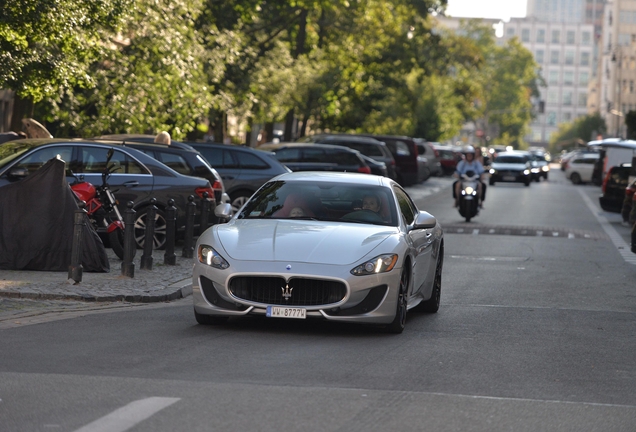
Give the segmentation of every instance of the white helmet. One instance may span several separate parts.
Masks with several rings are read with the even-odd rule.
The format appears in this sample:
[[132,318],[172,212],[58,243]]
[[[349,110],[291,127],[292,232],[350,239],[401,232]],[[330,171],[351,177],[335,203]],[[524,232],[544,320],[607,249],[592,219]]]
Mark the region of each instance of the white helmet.
[[475,150],[473,146],[469,145],[464,149],[464,153],[467,154],[475,154]]

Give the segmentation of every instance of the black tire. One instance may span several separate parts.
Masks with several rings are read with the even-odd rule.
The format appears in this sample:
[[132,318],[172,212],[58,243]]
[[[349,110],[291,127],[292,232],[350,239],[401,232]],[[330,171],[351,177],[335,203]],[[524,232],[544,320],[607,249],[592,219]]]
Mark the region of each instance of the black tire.
[[531,180],[527,179],[529,180],[527,180],[524,182],[524,186],[529,187],[531,182]]
[[[155,220],[154,241],[153,249],[162,249],[165,247],[166,239],[166,228],[167,224],[166,220],[166,216],[163,210],[157,209]],[[138,210],[135,216],[134,231],[136,244],[138,248],[143,248],[145,243],[145,232],[148,207]]]
[[577,173],[575,172],[571,174],[570,179],[571,180],[573,184],[577,185],[582,183],[580,175]]
[[123,247],[124,239],[124,231],[121,229],[116,229],[108,234],[109,243],[112,249],[115,254],[119,259],[123,260],[124,254],[124,245]]
[[443,258],[443,245],[440,249],[438,260],[437,260],[435,276],[431,298],[422,302],[417,306],[417,310],[422,312],[429,313],[437,313],[439,309],[441,298],[441,284],[442,280]]
[[194,311],[195,318],[198,324],[203,325],[219,325],[224,324],[228,320],[228,316],[216,316],[200,314]]
[[402,333],[405,327],[407,311],[408,297],[408,291],[409,279],[408,268],[405,267],[402,271],[400,279],[398,296],[395,317],[392,323],[387,326],[388,331],[391,333],[398,334]]
[[495,181],[491,178],[490,180],[489,178],[489,185],[491,186],[495,185]]
[[236,213],[249,199],[253,193],[247,190],[240,190],[232,193],[230,197],[230,205],[231,203],[233,213]]

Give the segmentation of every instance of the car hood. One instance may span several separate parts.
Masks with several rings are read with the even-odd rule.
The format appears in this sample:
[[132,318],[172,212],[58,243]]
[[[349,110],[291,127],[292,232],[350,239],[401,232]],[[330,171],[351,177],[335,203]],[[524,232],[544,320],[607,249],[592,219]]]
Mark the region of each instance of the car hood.
[[519,170],[519,171],[523,170],[527,168],[526,164],[506,163],[492,163],[490,168],[497,170]]
[[217,225],[216,233],[226,253],[235,260],[302,262],[337,265],[352,264],[365,256],[390,236],[398,233],[397,228],[363,224],[322,222],[299,220],[236,220],[226,224]]

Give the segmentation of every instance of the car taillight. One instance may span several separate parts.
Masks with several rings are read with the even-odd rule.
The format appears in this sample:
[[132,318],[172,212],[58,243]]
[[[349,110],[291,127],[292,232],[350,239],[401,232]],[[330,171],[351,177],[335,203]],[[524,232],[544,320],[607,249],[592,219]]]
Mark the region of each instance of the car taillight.
[[368,166],[358,167],[358,172],[367,174],[371,174],[371,170]]
[[222,185],[220,181],[216,180],[212,185],[212,189],[215,190],[222,190]]
[[200,197],[198,198],[204,198],[203,194],[206,192],[208,193],[208,198],[213,198],[215,197],[213,188],[208,186],[209,187],[199,187],[195,189],[195,193]]

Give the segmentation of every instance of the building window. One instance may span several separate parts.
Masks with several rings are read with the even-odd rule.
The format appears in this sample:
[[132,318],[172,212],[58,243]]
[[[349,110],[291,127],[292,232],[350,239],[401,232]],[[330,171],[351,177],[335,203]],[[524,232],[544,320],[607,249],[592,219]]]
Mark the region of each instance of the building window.
[[535,59],[538,64],[543,64],[544,60],[544,50],[540,49],[536,51],[535,55]]
[[575,52],[571,50],[567,50],[565,53],[565,64],[568,65],[574,65],[574,62]]
[[587,93],[584,93],[582,92],[578,94],[578,106],[582,107],[586,107],[587,105]]
[[560,30],[552,30],[551,35],[551,43],[560,43]]
[[538,29],[537,32],[537,37],[536,39],[537,43],[544,43],[545,41],[545,29]]
[[631,34],[621,33],[618,36],[618,45],[621,46],[626,46],[630,45],[631,39],[632,39]]
[[548,84],[553,85],[558,85],[559,83],[559,72],[555,70],[550,70],[549,73]]
[[508,38],[511,38],[515,36],[515,29],[511,27],[510,27],[506,30],[506,34]]
[[569,30],[566,34],[566,43],[570,45],[574,45],[575,43],[575,31]]
[[560,52],[557,50],[552,50],[550,53],[550,63],[553,64],[559,64],[559,56]]
[[550,126],[555,126],[556,124],[556,112],[550,111],[552,112],[548,112],[546,118],[546,123]]
[[579,75],[579,86],[587,86],[589,82],[589,73],[587,72],[580,72]]
[[522,42],[530,42],[530,29],[525,28],[521,30],[521,38]]
[[563,102],[562,100],[563,105],[568,106],[572,105],[572,96],[573,96],[571,91],[564,91],[563,94]]
[[590,45],[591,43],[591,33],[587,31],[583,31],[581,34],[581,43],[584,45]]
[[558,102],[559,96],[558,91],[554,90],[552,91],[548,91],[547,96],[547,100],[548,104],[553,105],[558,104]]
[[580,62],[581,66],[589,66],[590,62],[590,53],[588,52],[582,52],[580,58]]
[[570,122],[572,118],[572,114],[569,112],[566,112],[562,113],[562,121],[565,122]]
[[565,71],[563,81],[564,85],[573,85],[574,83],[574,75],[573,71]]

